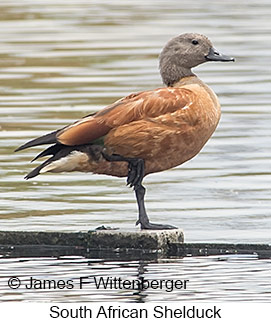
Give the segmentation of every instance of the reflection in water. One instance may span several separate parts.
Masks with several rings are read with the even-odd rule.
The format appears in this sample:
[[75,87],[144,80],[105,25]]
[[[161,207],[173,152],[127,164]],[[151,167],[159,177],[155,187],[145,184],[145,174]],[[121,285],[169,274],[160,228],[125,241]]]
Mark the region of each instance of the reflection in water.
[[[246,242],[269,243],[271,226],[270,177],[270,49],[271,5],[269,0],[234,1],[218,2],[210,0],[202,1],[157,1],[115,2],[101,1],[3,0],[0,4],[1,27],[0,73],[0,230],[87,230],[102,224],[133,230],[136,217],[136,206],[132,191],[125,187],[125,180],[87,174],[46,175],[32,181],[24,181],[23,177],[32,167],[29,162],[39,149],[14,154],[13,150],[25,141],[61,127],[99,109],[129,93],[161,86],[157,65],[157,57],[162,46],[171,37],[184,32],[200,32],[209,36],[219,50],[236,57],[236,64],[207,64],[196,69],[199,76],[215,90],[221,100],[223,115],[217,131],[199,156],[182,166],[147,178],[148,193],[146,198],[151,221],[166,222],[184,228],[186,241]],[[101,293],[97,300],[140,300],[215,299],[261,300],[270,296],[266,288],[267,276],[265,260],[247,261],[241,263],[219,262],[210,257],[178,260],[169,263],[152,263],[142,266],[145,276],[151,275],[176,277],[188,274],[191,283],[189,291],[180,294],[143,291]],[[93,263],[87,267],[87,259],[53,259],[31,258],[22,262],[11,259],[1,259],[1,267],[15,273],[28,271],[36,275],[63,277],[89,274],[89,269],[100,270],[106,275],[137,275],[139,263]],[[81,295],[81,291],[73,290],[68,294],[53,291],[46,293],[39,291],[15,294],[8,290],[4,299],[42,299],[49,297],[56,301],[88,300],[96,297],[96,291],[87,291]]]
[[[219,261],[218,257],[214,256],[208,257],[188,257],[181,259],[161,259],[157,262],[135,261],[106,261],[99,259],[91,259],[75,256],[64,256],[57,258],[6,258],[1,260],[0,289],[0,296],[2,301],[31,301],[76,302],[118,301],[122,302],[201,301],[271,301],[271,296],[269,280],[270,274],[270,259],[261,260],[247,259]],[[172,288],[168,285],[163,284],[158,288],[118,288],[102,287],[97,288],[94,282],[95,277],[97,281],[102,278],[106,281],[108,279],[126,280],[130,282],[140,279],[151,281],[186,281],[186,288]],[[45,280],[64,281],[66,285],[73,288],[49,288],[48,281],[46,281],[45,288],[39,288]],[[22,281],[20,288],[13,290],[6,286],[11,273]],[[31,276],[37,288],[27,289],[25,285],[30,286]],[[80,289],[80,277],[82,283]],[[50,286],[54,286],[52,281]]]

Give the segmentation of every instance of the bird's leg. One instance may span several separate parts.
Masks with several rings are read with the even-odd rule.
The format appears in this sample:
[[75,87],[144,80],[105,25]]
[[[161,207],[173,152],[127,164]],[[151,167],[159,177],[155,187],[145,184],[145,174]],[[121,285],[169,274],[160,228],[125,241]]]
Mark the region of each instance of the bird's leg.
[[115,154],[111,155],[107,155],[104,151],[102,154],[107,161],[124,161],[128,162],[128,168],[127,185],[134,188],[138,206],[139,216],[138,221],[137,219],[136,225],[140,224],[141,229],[158,230],[176,229],[176,227],[169,225],[160,224],[152,223],[149,220],[145,207],[144,199],[146,190],[142,184],[142,181],[144,177],[144,160],[139,158],[133,158],[125,157]]
[[177,227],[170,225],[153,223],[149,222],[149,220],[145,207],[144,201],[145,191],[146,191],[143,185],[141,183],[138,188],[135,191],[138,207],[139,213],[139,217],[136,223],[136,225],[140,224],[141,228],[141,229],[158,230],[177,229]]

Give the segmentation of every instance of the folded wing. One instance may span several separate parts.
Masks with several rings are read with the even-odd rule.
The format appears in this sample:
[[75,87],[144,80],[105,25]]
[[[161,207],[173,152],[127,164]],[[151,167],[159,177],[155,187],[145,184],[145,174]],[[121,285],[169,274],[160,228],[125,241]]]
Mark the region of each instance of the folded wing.
[[179,88],[162,88],[156,90],[143,92],[132,94],[117,101],[113,104],[107,107],[93,115],[88,116],[76,122],[61,129],[30,141],[19,147],[16,151],[39,145],[56,143],[70,146],[88,144],[106,135],[110,130],[134,121],[162,116],[184,108],[185,106],[189,106],[193,100],[194,96],[193,92],[187,89]]

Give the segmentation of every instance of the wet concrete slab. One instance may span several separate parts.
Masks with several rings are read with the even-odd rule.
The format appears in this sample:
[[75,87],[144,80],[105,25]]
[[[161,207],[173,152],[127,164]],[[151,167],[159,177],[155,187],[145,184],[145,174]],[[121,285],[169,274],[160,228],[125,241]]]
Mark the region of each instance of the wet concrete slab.
[[56,257],[66,255],[76,255],[89,258],[116,259],[145,260],[154,260],[161,257],[168,258],[176,258],[206,256],[222,256],[218,260],[227,260],[229,255],[235,259],[243,259],[244,256],[250,259],[271,258],[271,245],[265,244],[249,244],[213,243],[209,242],[203,243],[185,243],[183,229],[172,230],[150,231],[152,230],[132,231],[108,230],[96,230],[85,232],[44,232],[22,231],[0,231],[0,255],[3,257],[39,257],[43,256]]
[[175,229],[173,230],[152,230],[132,231],[106,230],[96,230],[85,232],[42,232],[20,231],[0,231],[0,245],[28,245],[35,246],[39,245],[54,246],[72,246],[81,247],[98,250],[103,250],[107,249],[114,250],[118,249],[133,250],[151,250],[163,253],[167,252],[172,244],[177,245],[184,243],[184,235],[182,229]]

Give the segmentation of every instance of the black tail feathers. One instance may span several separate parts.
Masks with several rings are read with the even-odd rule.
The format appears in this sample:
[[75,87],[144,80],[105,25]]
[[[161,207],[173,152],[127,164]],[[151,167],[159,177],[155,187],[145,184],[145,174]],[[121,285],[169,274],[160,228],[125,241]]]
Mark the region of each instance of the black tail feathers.
[[58,130],[56,131],[55,131],[45,135],[32,140],[24,144],[16,149],[15,152],[28,148],[35,146],[47,144],[50,144],[57,143],[56,134],[57,134],[59,130]]
[[92,144],[73,146],[67,146],[60,144],[56,144],[54,145],[49,147],[36,156],[32,161],[36,160],[39,158],[51,155],[51,157],[31,171],[30,173],[25,176],[25,179],[29,179],[34,177],[40,174],[40,171],[45,167],[53,162],[58,160],[67,156],[71,153],[75,151],[78,151],[83,152],[90,156],[91,160],[96,160],[98,161],[101,157],[102,159],[102,153],[103,147],[99,145]]
[[40,170],[47,165],[50,164],[53,158],[52,156],[51,158],[50,158],[40,165],[34,169],[23,178],[27,180],[34,177],[35,177],[40,174]]

